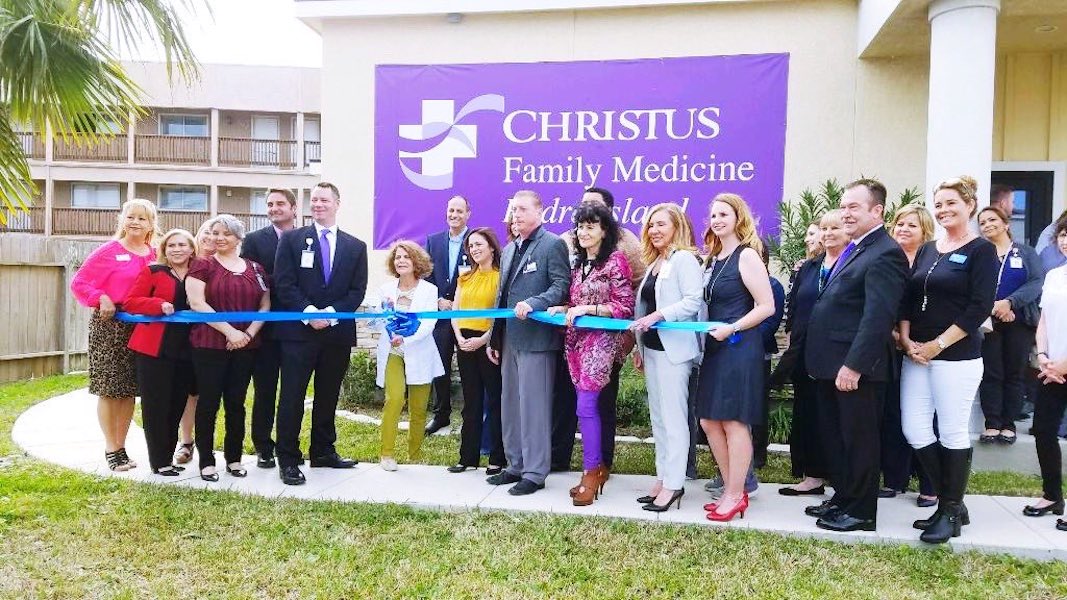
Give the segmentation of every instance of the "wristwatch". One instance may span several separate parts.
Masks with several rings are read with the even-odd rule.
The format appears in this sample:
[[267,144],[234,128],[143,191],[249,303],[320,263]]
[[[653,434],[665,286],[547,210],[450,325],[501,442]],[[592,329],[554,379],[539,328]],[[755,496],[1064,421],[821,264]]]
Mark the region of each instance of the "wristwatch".
[[940,336],[936,337],[936,342],[940,350],[944,350],[947,346],[944,342]]

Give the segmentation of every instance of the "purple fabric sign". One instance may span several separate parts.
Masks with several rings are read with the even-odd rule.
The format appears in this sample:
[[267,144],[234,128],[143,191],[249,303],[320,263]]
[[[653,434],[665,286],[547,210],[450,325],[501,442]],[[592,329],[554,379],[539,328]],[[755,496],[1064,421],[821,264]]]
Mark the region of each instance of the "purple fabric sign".
[[384,64],[376,68],[374,246],[382,249],[401,237],[423,242],[428,234],[445,229],[445,206],[451,195],[462,194],[472,205],[471,227],[489,225],[501,232],[509,198],[518,190],[531,189],[542,195],[547,229],[558,233],[572,226],[572,210],[586,187],[603,187],[614,193],[617,216],[625,226],[638,233],[651,205],[669,201],[684,205],[699,236],[704,229],[709,200],[719,192],[738,192],[752,205],[764,234],[778,230],[777,203],[782,199],[789,54],[768,54],[637,60],[413,66]]

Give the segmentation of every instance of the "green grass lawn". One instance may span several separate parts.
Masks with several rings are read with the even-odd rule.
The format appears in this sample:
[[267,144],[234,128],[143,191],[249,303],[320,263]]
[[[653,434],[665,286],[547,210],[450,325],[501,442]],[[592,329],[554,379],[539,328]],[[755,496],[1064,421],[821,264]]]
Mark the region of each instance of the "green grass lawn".
[[[851,545],[790,538],[773,534],[612,520],[485,512],[447,513],[393,506],[278,500],[99,479],[19,456],[0,469],[0,598],[523,598],[546,597],[579,598],[1067,598],[1067,564],[897,546]],[[68,376],[0,387],[0,455],[15,454],[9,431],[15,416],[38,399],[84,386],[84,378]],[[377,428],[340,421],[339,437],[341,453],[371,461],[377,456]],[[650,448],[627,444],[620,449],[619,471],[646,473],[651,469]],[[443,465],[455,461],[456,437],[433,437],[427,445],[423,461]],[[999,486],[996,491],[1034,492],[1033,483],[998,474],[978,474],[976,485]],[[789,479],[787,462],[777,457],[762,474],[764,480]]]

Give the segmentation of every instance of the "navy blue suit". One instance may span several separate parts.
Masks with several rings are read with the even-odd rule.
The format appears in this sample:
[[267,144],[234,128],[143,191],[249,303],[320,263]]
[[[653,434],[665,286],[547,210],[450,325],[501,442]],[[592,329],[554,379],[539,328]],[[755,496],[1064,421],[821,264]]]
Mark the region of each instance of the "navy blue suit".
[[[274,456],[275,443],[272,437],[272,431],[274,427],[281,359],[280,342],[273,337],[273,323],[266,323],[261,331],[263,342],[256,355],[256,360],[253,372],[254,394],[251,423],[251,437],[257,454],[265,458]],[[241,256],[259,263],[269,275],[273,275],[279,237],[273,225],[269,225],[246,235],[241,246]],[[271,305],[273,310],[279,310],[280,303],[277,295],[276,286],[271,285]]]
[[[335,454],[336,432],[334,418],[341,383],[349,365],[351,349],[356,339],[355,321],[342,320],[336,325],[318,331],[300,321],[279,322],[275,328],[275,338],[281,341],[284,359],[281,369],[281,395],[278,408],[277,439],[278,462],[283,467],[300,465],[304,460],[298,443],[304,408],[304,399],[312,374],[315,379],[310,451],[311,458]],[[281,310],[302,312],[308,305],[323,308],[331,306],[338,312],[355,312],[363,302],[368,278],[367,250],[365,242],[337,229],[330,282],[325,280],[315,226],[311,225],[285,233],[278,244],[275,264],[274,281]],[[302,253],[309,248],[314,255],[311,268],[301,268]]]
[[[443,231],[428,236],[425,248],[433,263],[433,270],[426,279],[435,285],[439,291],[439,297],[450,301],[454,301],[460,266],[468,264],[464,249],[469,228],[464,234],[459,255],[454,268],[449,271],[449,231]],[[436,423],[445,424],[450,423],[451,405],[451,368],[455,347],[455,339],[450,320],[442,319],[437,321],[433,335],[446,373],[433,381],[433,418]]]

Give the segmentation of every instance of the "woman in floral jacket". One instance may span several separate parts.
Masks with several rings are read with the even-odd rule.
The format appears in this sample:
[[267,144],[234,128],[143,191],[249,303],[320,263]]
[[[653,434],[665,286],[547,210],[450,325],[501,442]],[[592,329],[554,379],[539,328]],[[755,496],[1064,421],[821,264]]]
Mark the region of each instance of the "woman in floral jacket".
[[619,228],[610,209],[601,203],[582,203],[575,212],[575,235],[578,245],[570,289],[570,300],[567,306],[552,307],[549,312],[555,314],[565,312],[567,327],[565,350],[570,373],[577,392],[577,413],[583,448],[583,476],[579,485],[571,489],[574,506],[591,505],[609,476],[601,454],[601,421],[598,402],[601,391],[609,381],[614,364],[624,358],[622,332],[573,328],[575,318],[585,315],[626,319],[632,317],[635,298],[631,282],[631,269],[624,254],[618,250]]

